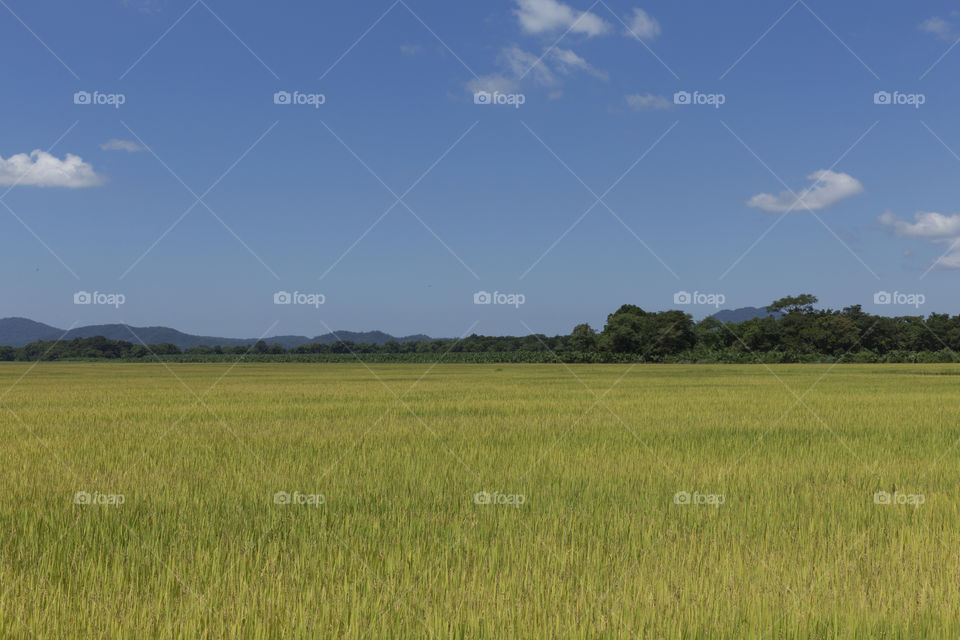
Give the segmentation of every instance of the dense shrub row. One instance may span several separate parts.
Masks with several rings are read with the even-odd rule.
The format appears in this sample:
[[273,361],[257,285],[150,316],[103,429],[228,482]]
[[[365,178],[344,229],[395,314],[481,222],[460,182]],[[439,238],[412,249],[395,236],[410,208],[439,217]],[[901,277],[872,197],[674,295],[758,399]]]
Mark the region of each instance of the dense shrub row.
[[367,362],[526,362],[611,363],[624,362],[783,363],[806,362],[953,362],[960,347],[960,317],[934,313],[925,318],[921,316],[886,317],[867,314],[858,304],[838,311],[814,309],[817,299],[809,293],[777,300],[767,308],[773,315],[737,323],[721,323],[712,316],[698,322],[682,311],[647,312],[633,305],[625,305],[609,316],[603,330],[598,333],[584,323],[565,336],[494,337],[474,335],[458,340],[446,339],[377,345],[345,342],[307,344],[289,350],[260,341],[251,347],[195,347],[182,350],[171,344],[145,346],[98,337],[58,342],[36,342],[21,348],[0,347],[0,360],[33,360],[96,359],[138,360],[159,358],[172,361],[195,362],[229,360],[242,356],[251,361],[344,362],[360,358]]

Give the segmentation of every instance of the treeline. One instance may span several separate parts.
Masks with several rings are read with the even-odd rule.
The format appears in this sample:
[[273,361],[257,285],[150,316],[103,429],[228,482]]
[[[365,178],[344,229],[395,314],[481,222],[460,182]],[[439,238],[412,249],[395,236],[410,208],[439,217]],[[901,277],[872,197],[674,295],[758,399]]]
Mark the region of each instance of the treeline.
[[28,361],[78,359],[141,360],[151,358],[180,361],[205,361],[245,357],[250,360],[330,362],[353,361],[358,357],[369,362],[433,362],[440,358],[447,362],[771,362],[952,362],[960,348],[960,317],[946,314],[893,317],[873,316],[857,305],[838,310],[816,309],[817,298],[808,293],[779,299],[766,308],[774,315],[735,323],[722,323],[711,316],[695,323],[690,315],[678,310],[647,312],[636,306],[627,304],[608,316],[606,324],[599,333],[586,324],[577,325],[569,335],[549,337],[537,334],[521,337],[494,337],[474,335],[458,340],[444,339],[416,342],[388,342],[381,345],[343,341],[330,344],[308,344],[289,349],[259,341],[251,347],[194,347],[183,350],[172,344],[141,345],[99,337],[57,342],[35,342],[21,348],[0,347],[0,360]]

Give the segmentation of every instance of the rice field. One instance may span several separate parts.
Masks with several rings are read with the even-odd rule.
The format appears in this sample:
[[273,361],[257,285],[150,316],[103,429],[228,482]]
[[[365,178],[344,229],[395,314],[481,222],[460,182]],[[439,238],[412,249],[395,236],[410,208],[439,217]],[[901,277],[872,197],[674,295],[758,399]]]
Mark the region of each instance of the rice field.
[[952,365],[611,365],[111,364],[0,365],[0,638],[897,638],[956,637],[960,631],[960,367]]

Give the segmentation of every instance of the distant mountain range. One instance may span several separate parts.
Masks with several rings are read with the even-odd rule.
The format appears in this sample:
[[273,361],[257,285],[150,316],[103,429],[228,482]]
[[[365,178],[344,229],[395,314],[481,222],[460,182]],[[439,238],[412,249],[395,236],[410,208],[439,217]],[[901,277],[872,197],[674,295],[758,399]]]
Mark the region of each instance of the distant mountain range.
[[[24,318],[0,318],[0,346],[21,347],[32,342],[58,340],[67,340],[100,336],[110,339],[138,343],[142,341],[147,344],[171,343],[182,349],[199,346],[220,346],[225,347],[250,346],[258,342],[257,338],[229,338],[191,335],[166,327],[129,327],[123,324],[92,325],[76,328],[69,331]],[[279,344],[287,349],[310,343],[330,344],[339,340],[380,345],[392,340],[402,343],[406,342],[429,341],[431,337],[421,334],[398,337],[379,331],[362,332],[338,331],[313,337],[288,335],[262,338],[268,344]],[[744,307],[739,309],[719,311],[711,316],[722,322],[740,322],[760,317],[770,316],[779,317],[780,313],[771,313],[760,307]]]
[[771,316],[777,318],[783,315],[779,312],[770,312],[761,307],[745,307],[731,310],[722,310],[712,314],[712,317],[723,323],[730,322],[738,323],[757,318]]
[[[0,318],[0,346],[21,347],[32,342],[62,339],[67,340],[100,336],[110,339],[137,343],[141,341],[147,344],[171,343],[182,349],[199,346],[218,346],[229,347],[254,345],[258,338],[241,339],[191,335],[166,327],[131,327],[121,324],[93,325],[76,328],[69,331],[23,318]],[[401,337],[395,337],[380,331],[363,332],[340,331],[312,337],[300,336],[275,336],[262,338],[269,345],[278,343],[287,349],[310,343],[329,344],[340,340],[364,343],[382,344],[394,340],[401,343],[432,340],[429,336],[420,334]]]

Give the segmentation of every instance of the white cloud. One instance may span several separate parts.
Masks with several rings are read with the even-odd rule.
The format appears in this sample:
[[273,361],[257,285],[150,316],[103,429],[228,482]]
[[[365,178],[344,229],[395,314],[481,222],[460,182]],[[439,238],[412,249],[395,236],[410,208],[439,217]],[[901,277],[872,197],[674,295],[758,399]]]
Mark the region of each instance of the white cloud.
[[554,63],[558,71],[566,75],[576,71],[582,71],[600,79],[605,80],[609,78],[607,73],[592,66],[583,58],[571,50],[556,48],[550,50],[548,55]]
[[819,170],[807,177],[815,181],[813,185],[795,195],[788,191],[782,191],[777,195],[762,193],[754,196],[747,202],[748,206],[758,208],[769,213],[784,213],[788,211],[805,210],[822,210],[846,198],[862,193],[864,189],[861,183],[850,175],[826,170]]
[[938,258],[934,263],[934,267],[941,269],[960,269],[960,251],[955,250]]
[[[587,61],[572,50],[557,48],[547,48],[542,56],[524,50],[515,44],[501,50],[496,61],[503,71],[476,78],[467,83],[467,89],[471,92],[485,91],[489,92],[512,93],[518,91],[523,83],[555,89],[562,85],[562,77],[582,72],[604,80],[608,78],[607,73],[591,65]],[[555,90],[550,97],[554,98]]]
[[145,149],[141,145],[133,141],[117,139],[113,138],[100,145],[101,150],[136,152],[142,151]]
[[917,237],[935,239],[941,239],[960,235],[960,214],[946,215],[934,212],[916,212],[913,217],[916,222],[911,223],[901,219],[891,211],[885,211],[878,219],[881,224],[892,227],[897,235],[903,237]]
[[96,173],[91,165],[83,161],[79,156],[68,154],[61,160],[47,152],[35,149],[29,154],[23,153],[14,155],[7,159],[0,158],[0,186],[11,186],[15,185],[49,187],[81,188],[101,185],[105,182],[104,178]]
[[659,36],[661,32],[661,28],[659,22],[640,8],[634,8],[632,16],[628,16],[627,21],[628,27],[626,31],[626,35],[647,41],[652,40]]
[[420,44],[405,44],[400,46],[400,50],[404,55],[411,56],[415,56],[421,52],[423,48]]
[[953,25],[945,19],[935,16],[926,20],[919,26],[920,30],[934,35],[946,41],[954,41],[956,38],[954,31]]
[[500,74],[492,74],[476,78],[467,83],[467,90],[473,93],[482,92],[494,93],[496,92],[508,94],[517,92],[518,86],[516,81]]
[[648,94],[632,94],[626,96],[626,101],[631,108],[638,111],[643,110],[660,110],[673,108],[674,104],[671,100],[664,96],[647,93]]
[[610,25],[596,14],[577,10],[556,0],[515,0],[518,8],[514,10],[519,20],[521,27],[528,33],[536,34],[563,31],[591,36],[603,35],[610,30]]
[[934,212],[918,212],[914,214],[912,223],[902,219],[893,212],[888,210],[878,217],[878,221],[883,225],[891,228],[898,237],[922,238],[939,245],[948,244],[948,250],[934,262],[933,267],[940,269],[960,269],[960,214],[946,215]]
[[537,85],[546,86],[554,86],[560,83],[554,73],[541,57],[526,51],[514,45],[502,50],[498,57],[498,63],[506,68],[517,82],[529,76]]

